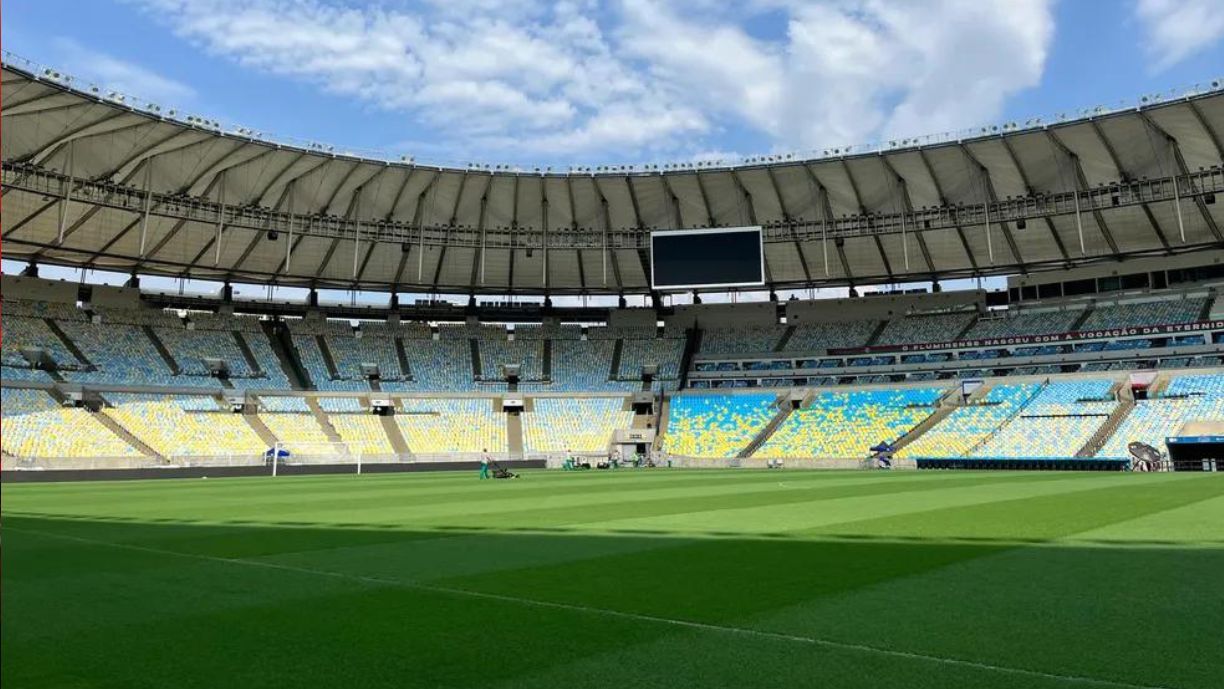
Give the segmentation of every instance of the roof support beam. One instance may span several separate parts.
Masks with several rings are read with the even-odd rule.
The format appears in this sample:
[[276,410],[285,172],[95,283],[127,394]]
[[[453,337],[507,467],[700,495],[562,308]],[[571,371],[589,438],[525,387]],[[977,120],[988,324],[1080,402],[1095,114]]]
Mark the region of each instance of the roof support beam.
[[[1122,181],[1129,184],[1134,178],[1123,165],[1112,143],[1105,135],[1097,119],[1089,119],[1090,127],[1105,149],[1111,161],[1117,170]],[[1170,247],[1168,239],[1150,209],[1147,203],[1142,203],[1141,207],[1152,231],[1157,239],[1167,251]]]
[[783,215],[783,222],[789,229],[792,239],[792,244],[801,267],[805,281],[810,283],[812,279],[808,264],[798,239],[794,223],[794,218],[789,209],[776,178],[773,166],[766,166],[766,170],[769,181]]
[[[184,218],[176,222],[175,224],[148,253],[134,264],[134,270],[137,271],[142,268],[173,239],[186,224],[188,220]],[[210,194],[217,185],[221,178],[220,176],[214,176],[206,188],[201,196],[206,197]]]
[[[571,222],[570,223],[571,231],[576,235],[579,229],[574,197],[572,176],[565,176],[565,182]],[[577,249],[575,253],[579,271],[580,288],[585,292],[587,285],[583,257],[581,249]]]
[[[859,215],[867,220],[868,228],[872,230],[872,217],[862,202],[857,183],[852,172],[844,158],[840,162],[849,182],[850,187]],[[897,281],[878,235],[873,230],[871,234],[890,283],[896,283]],[[844,258],[844,240],[838,246],[839,255]]]
[[602,217],[604,225],[604,245],[603,249],[604,255],[604,284],[607,285],[607,265],[610,260],[615,282],[618,289],[623,287],[619,263],[616,253],[609,245],[609,234],[611,230],[611,223],[609,205],[608,201],[592,178],[592,183],[600,200]]
[[[1031,198],[1038,195],[1036,191],[1032,186],[1028,175],[1022,166],[1009,137],[1001,137],[1002,143],[1019,175],[1027,196]],[[1072,263],[1068,252],[1050,217],[1043,216],[1044,223],[1063,260],[1065,266],[1070,267]]]
[[625,176],[624,179],[634,215],[635,229],[643,233],[646,229],[641,217],[640,209],[635,189],[629,176]]
[[13,224],[10,228],[3,233],[3,238],[6,239],[13,235],[30,222],[34,220],[48,210],[60,203],[61,199],[57,197],[46,203],[34,211],[29,215]]
[[712,228],[718,226],[712,213],[711,207],[702,177],[699,172],[695,172],[694,175],[696,179],[702,201],[704,207],[707,220],[707,227]]
[[[473,255],[473,259],[471,267],[470,285],[474,286],[478,284],[483,285],[486,277],[485,264],[486,221],[488,184],[479,201],[479,210],[477,222],[477,228],[480,239],[480,243]],[[442,260],[445,255],[445,246],[443,246],[433,280],[434,285],[438,283],[442,266]]]
[[200,138],[193,139],[184,143],[180,142],[166,146],[185,134],[203,134],[195,129],[180,129],[133,154],[108,171],[100,174],[93,179],[97,181],[112,180],[118,177],[123,177],[128,169],[138,167],[147,160],[151,161],[158,156],[180,151],[197,146],[215,139],[206,134]]
[[660,173],[659,178],[669,199],[673,216],[673,229],[680,229],[684,227],[683,219],[679,199],[672,186],[666,174]]
[[1224,144],[1221,143],[1221,138],[1219,134],[1212,126],[1202,112],[1197,102],[1193,100],[1190,100],[1186,103],[1199,124],[1205,132],[1215,148],[1218,157],[1224,162]]
[[[333,240],[323,258],[311,274],[313,276],[322,276],[333,255],[344,238],[344,232],[342,226],[337,235]],[[351,197],[346,211],[342,219],[346,222],[352,220],[357,208],[361,193],[359,188]],[[330,206],[330,201],[327,207],[325,205],[324,209]]]
[[512,209],[509,239],[509,260],[507,284],[509,291],[513,291],[513,283],[516,253],[515,250],[515,236],[517,228],[517,223],[520,181],[521,177],[518,175],[514,175],[512,189]]
[[394,219],[396,211],[408,186],[418,170],[415,166],[409,169],[397,191],[387,212],[384,216],[384,222],[390,222]]
[[[982,184],[987,195],[987,200],[991,203],[998,203],[998,196],[989,171],[962,142],[959,146],[962,153],[978,172]],[[1011,231],[1006,222],[1000,221],[998,224],[1006,241],[1014,259],[1022,274],[1028,275],[1027,266]],[[989,231],[989,223],[987,223],[986,231]]]
[[[1060,139],[1055,130],[1047,128],[1045,131],[1049,139],[1058,150],[1062,152],[1072,165],[1075,175],[1077,194],[1089,190],[1089,185],[1081,163],[1078,156]],[[1112,253],[1115,257],[1121,254],[1112,232],[1100,211],[1094,207],[1091,212],[1094,219]]]
[[107,129],[106,125],[130,113],[118,110],[100,119],[69,129],[37,150],[19,158],[14,162],[21,163],[28,163],[40,166],[49,158],[64,146],[78,139],[86,138],[92,134],[113,132],[144,124],[143,120],[122,127]]
[[[1171,149],[1180,174],[1189,178],[1189,171],[1182,153],[1178,140],[1154,122],[1146,111],[1140,110],[1136,112],[1144,123],[1158,134],[1163,136]],[[1205,224],[1218,242],[1224,240],[1220,230],[1200,195],[1194,193],[1193,200]],[[1177,209],[1179,225],[1182,223],[1180,205]],[[1180,234],[1183,243],[1185,244],[1184,229]],[[1180,195],[1175,202],[1180,204]],[[1176,179],[1174,184],[1180,184]]]
[[[903,213],[910,215],[913,222],[913,204],[906,179],[900,175],[886,155],[880,155],[879,159],[886,172],[892,176],[900,192],[900,200]],[[919,229],[915,221],[909,228],[914,235],[919,246],[921,254],[929,272],[933,279],[935,275],[935,270],[928,247],[921,229]],[[903,223],[903,250],[908,252],[904,232],[905,227]],[[905,270],[909,271],[908,263]]]
[[975,274],[980,271],[978,264],[960,224],[957,220],[955,209],[951,207],[943,190],[942,185],[935,173],[924,148],[918,148],[919,156],[938,196],[941,207],[950,208],[949,212],[957,235],[972,269]]
[[546,295],[551,285],[549,271],[549,202],[546,183],[544,178],[539,178],[541,220],[542,232],[542,282]]
[[[243,152],[244,146],[240,144],[225,154],[201,173],[193,178],[189,183],[180,189],[179,194],[188,194],[206,178],[212,177],[207,187],[211,188],[217,179],[230,169],[255,161],[273,152],[277,149],[267,148],[254,155],[242,159],[235,163],[230,162],[236,155]],[[202,197],[207,197],[207,191],[198,195]]]
[[[809,180],[813,196],[812,200],[814,208],[820,212],[822,232],[821,242],[824,272],[826,278],[831,276],[828,259],[827,228],[833,218],[827,190],[808,164],[801,164]],[[848,279],[850,277],[849,273],[845,273]]]

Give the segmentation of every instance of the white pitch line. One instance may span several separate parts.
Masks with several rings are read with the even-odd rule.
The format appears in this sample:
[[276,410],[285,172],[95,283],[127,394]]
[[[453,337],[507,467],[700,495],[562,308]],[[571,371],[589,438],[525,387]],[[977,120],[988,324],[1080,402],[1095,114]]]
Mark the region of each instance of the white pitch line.
[[581,605],[447,587],[406,580],[377,577],[301,567],[264,561],[211,556],[60,534],[38,530],[7,526],[3,530],[126,550],[212,562],[239,565],[418,590],[455,596],[502,601],[526,606],[555,609],[659,624],[682,628],[805,644],[813,646],[976,669],[1006,674],[1122,689],[1174,689],[1166,686],[1144,685],[1082,675],[1066,675],[1035,670],[827,639],[823,638],[663,617]]

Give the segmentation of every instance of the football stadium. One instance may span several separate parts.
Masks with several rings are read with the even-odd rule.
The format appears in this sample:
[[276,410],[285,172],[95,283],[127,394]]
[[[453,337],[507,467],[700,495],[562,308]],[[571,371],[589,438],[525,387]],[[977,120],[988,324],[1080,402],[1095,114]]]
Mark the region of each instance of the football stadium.
[[7,687],[838,687],[1215,689],[1224,685],[1224,233],[1224,80],[1046,118],[804,153],[612,165],[437,164],[348,152],[338,144],[296,143],[157,104],[6,52],[2,67],[2,340],[3,621],[1,682]]

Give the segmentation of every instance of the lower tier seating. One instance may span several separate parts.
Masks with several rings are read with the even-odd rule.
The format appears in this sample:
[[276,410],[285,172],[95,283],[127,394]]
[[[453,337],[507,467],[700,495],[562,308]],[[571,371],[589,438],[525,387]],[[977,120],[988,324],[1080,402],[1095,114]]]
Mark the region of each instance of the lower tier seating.
[[212,457],[227,456],[246,458],[261,455],[267,449],[265,444],[240,414],[223,411],[204,411],[204,409],[217,409],[215,402],[206,397],[171,397],[135,394],[108,393],[104,396],[114,406],[103,411],[138,439],[164,457]]
[[411,451],[415,454],[426,454],[460,452],[504,452],[508,449],[506,421],[502,412],[493,410],[492,399],[404,399],[394,418]]
[[747,394],[685,394],[672,397],[664,441],[664,447],[668,453],[681,456],[719,458],[734,457],[742,450],[765,428],[776,413],[774,394],[751,393]]
[[45,391],[2,388],[2,403],[3,432],[0,436],[0,448],[6,454],[20,457],[41,458],[137,457],[141,454],[99,421],[92,412],[82,408],[62,407]]
[[897,458],[963,458],[980,443],[997,430],[1030,401],[1040,388],[1037,384],[995,385],[979,402],[958,408],[913,442],[898,451]]
[[945,391],[939,388],[913,388],[909,389],[847,392],[827,392],[818,394],[808,408],[793,411],[753,456],[765,458],[857,458],[869,456],[871,447],[881,442],[894,442],[935,412],[935,403]]
[[523,414],[524,441],[525,450],[529,452],[562,452],[570,450],[577,452],[602,452],[608,449],[615,429],[631,427],[633,412],[624,410],[624,398],[612,398],[580,398],[576,399],[538,398],[534,400],[532,411]]

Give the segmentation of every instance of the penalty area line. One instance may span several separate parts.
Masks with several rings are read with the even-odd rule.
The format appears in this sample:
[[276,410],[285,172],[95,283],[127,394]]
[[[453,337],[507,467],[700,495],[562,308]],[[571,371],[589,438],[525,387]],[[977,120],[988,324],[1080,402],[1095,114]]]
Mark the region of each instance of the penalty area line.
[[346,580],[381,586],[388,586],[468,598],[500,601],[524,606],[559,610],[652,623],[679,628],[801,644],[830,649],[896,658],[1090,686],[1111,687],[1118,689],[1175,689],[1167,686],[1146,685],[1082,675],[1070,675],[895,649],[886,647],[833,640],[825,638],[665,617],[576,604],[477,591],[400,579],[395,579],[324,570],[250,559],[219,557],[62,534],[18,527],[4,527],[3,530],[93,545],[180,558],[296,573],[318,577]]

